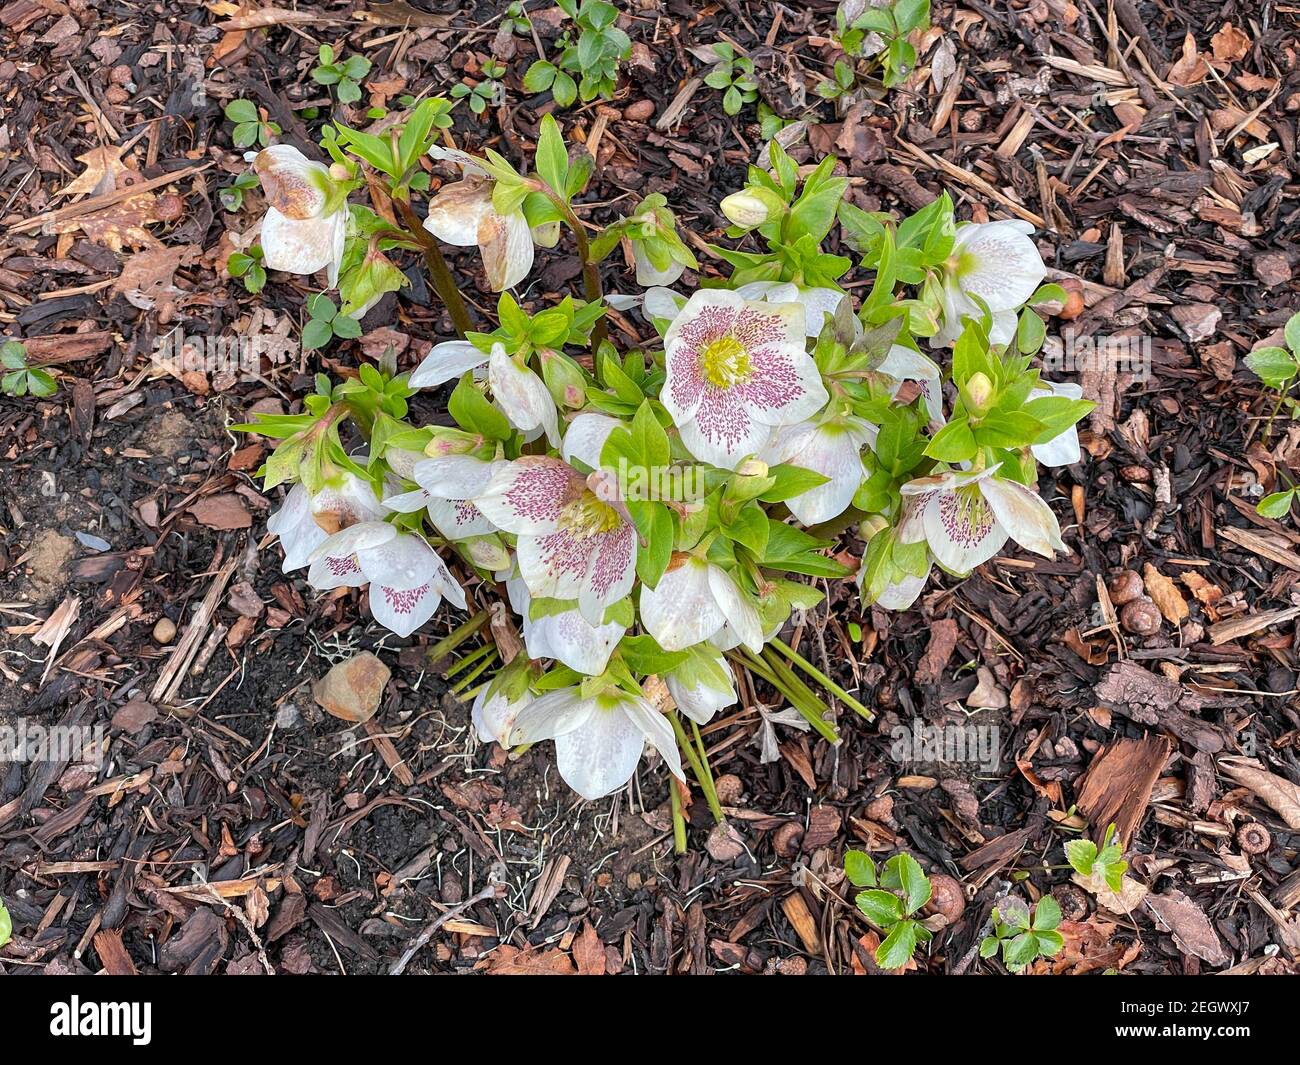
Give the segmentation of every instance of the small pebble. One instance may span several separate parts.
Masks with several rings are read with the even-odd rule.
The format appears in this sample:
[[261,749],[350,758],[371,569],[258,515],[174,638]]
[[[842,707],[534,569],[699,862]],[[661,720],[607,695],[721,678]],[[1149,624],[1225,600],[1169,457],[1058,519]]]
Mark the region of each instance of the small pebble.
[[170,618],[163,616],[156,623],[153,629],[152,635],[155,642],[161,645],[169,644],[174,639],[177,630],[175,624]]
[[628,106],[623,113],[624,120],[634,122],[646,122],[655,114],[655,103],[650,100],[639,100]]
[[75,534],[76,539],[84,546],[94,551],[101,552],[107,551],[111,549],[111,544],[102,538],[85,532],[78,531]]

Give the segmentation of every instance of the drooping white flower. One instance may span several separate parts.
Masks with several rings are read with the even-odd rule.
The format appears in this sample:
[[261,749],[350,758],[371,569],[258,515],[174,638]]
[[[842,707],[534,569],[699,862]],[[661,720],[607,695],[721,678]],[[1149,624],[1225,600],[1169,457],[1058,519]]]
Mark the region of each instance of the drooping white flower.
[[804,309],[799,303],[755,303],[727,290],[702,290],[695,293],[665,334],[666,379],[660,397],[678,429],[683,443],[695,458],[730,470],[765,446],[774,428],[812,417],[829,398],[816,366],[805,350]]
[[[1080,461],[1081,455],[1077,426],[1072,425],[1045,443],[1033,445],[1030,450],[1037,461],[1046,467],[1058,467],[1071,465]],[[1036,388],[1030,394],[1030,400],[1054,396],[1077,400],[1083,397],[1082,385],[1066,382],[1060,383],[1043,381],[1044,388]]]
[[489,354],[471,342],[458,340],[440,342],[435,345],[411,374],[408,380],[410,387],[418,389],[432,388],[451,380],[459,379],[466,371],[476,368],[488,362]]
[[884,359],[876,369],[899,383],[890,392],[891,398],[897,395],[904,381],[915,381],[924,399],[930,419],[942,424],[945,420],[943,407],[942,374],[937,364],[926,356],[904,345],[895,344],[891,346]]
[[[928,583],[930,573],[928,568],[924,577],[907,576],[886,586],[874,601],[874,605],[890,610],[905,610],[912,606]],[[863,593],[864,568],[860,568],[856,576],[859,592]]]
[[671,772],[684,781],[679,752],[671,725],[645,698],[612,688],[591,697],[584,697],[579,688],[569,688],[541,695],[518,713],[509,737],[511,746],[551,739],[555,741],[557,768],[564,781],[586,800],[595,800],[616,791],[630,781],[647,743],[660,753]]
[[911,509],[899,524],[898,537],[904,543],[925,540],[935,560],[946,570],[962,576],[995,555],[1010,537],[1030,551],[1051,559],[1055,551],[1066,551],[1055,514],[1035,492],[1016,482],[996,477],[997,466],[977,472],[949,471],[907,482],[900,490]]
[[665,330],[676,318],[687,303],[688,298],[666,287],[653,287],[647,289],[640,300],[642,315],[652,325],[658,320]]
[[524,435],[524,440],[533,440],[545,432],[547,442],[556,448],[560,442],[560,428],[559,411],[545,382],[526,366],[522,366],[507,354],[504,345],[494,344],[488,360],[488,384],[492,390],[492,397],[509,422]]
[[506,747],[515,720],[519,714],[534,698],[527,690],[521,698],[513,700],[504,692],[492,690],[491,685],[484,685],[475,698],[471,708],[471,718],[480,742],[496,742]]
[[253,158],[253,168],[260,180],[268,207],[261,226],[260,242],[265,268],[307,275],[328,268],[328,287],[336,286],[345,247],[348,213],[346,196],[338,191],[326,165],[309,159],[292,145],[280,144],[263,149]]
[[534,259],[534,236],[522,209],[517,209],[507,214],[500,213],[493,204],[494,181],[472,156],[465,153],[436,146],[430,150],[431,157],[455,161],[462,170],[462,180],[443,186],[430,202],[424,228],[439,239],[456,247],[479,247],[490,288],[498,292],[515,286],[527,276]]
[[359,522],[378,520],[384,516],[385,511],[370,482],[348,471],[344,471],[312,496],[310,502],[313,519],[326,533],[331,534]]
[[826,313],[833,316],[841,300],[847,298],[845,292],[829,287],[803,287],[790,282],[766,281],[754,281],[739,286],[734,290],[746,299],[776,304],[796,302],[803,306],[805,314],[804,324],[806,336],[812,338],[819,336],[823,327]]
[[862,448],[876,439],[877,428],[864,420],[848,415],[841,415],[821,422],[809,421],[779,428],[759,457],[771,465],[788,464],[811,470],[828,478],[827,482],[783,501],[791,512],[803,525],[815,525],[837,516],[849,507],[856,492],[866,477],[861,457]]
[[278,536],[284,553],[282,572],[287,573],[307,565],[309,556],[328,534],[316,521],[312,511],[312,497],[304,484],[298,483],[292,487],[283,504],[269,519],[267,525],[268,531]]
[[1019,220],[1000,220],[986,223],[968,223],[957,229],[953,248],[943,275],[941,294],[942,326],[931,342],[933,346],[952,346],[962,333],[962,316],[979,318],[983,312],[971,296],[979,296],[992,314],[991,343],[1006,344],[1015,336],[1018,309],[1029,299],[1045,277],[1046,269],[1037,248],[1029,236],[1034,228],[1030,223]]
[[436,529],[449,540],[465,540],[494,533],[497,529],[479,510],[472,500],[486,488],[498,463],[463,454],[451,454],[417,461],[411,471],[411,480],[421,487],[413,491],[386,497],[383,505],[397,512],[412,513],[424,508]]
[[369,607],[375,620],[400,636],[408,636],[433,615],[444,596],[461,610],[467,606],[464,592],[437,555],[420,536],[398,531],[393,525],[379,521],[367,521],[351,526],[330,536],[312,552],[308,581],[315,589],[323,591],[338,587],[358,587],[369,582]]
[[729,574],[719,566],[693,555],[677,554],[654,588],[642,587],[640,595],[640,614],[643,625],[666,651],[684,650],[716,637],[734,635],[735,640],[722,650],[741,642],[756,654],[761,651],[764,641],[762,622],[758,611]]
[[615,621],[598,624],[589,623],[576,607],[542,615],[536,618],[531,617],[531,596],[524,581],[518,577],[507,581],[507,591],[512,607],[521,619],[521,629],[528,654],[531,659],[553,659],[584,675],[597,676],[604,672],[613,651],[626,632],[626,627]]
[[560,459],[544,456],[524,456],[500,467],[474,502],[497,528],[517,535],[516,549],[521,575],[533,596],[577,601],[583,616],[593,625],[602,625],[606,608],[630,593],[635,573],[637,533],[620,509],[597,496],[581,473]]
[[679,710],[697,723],[703,724],[710,720],[717,711],[736,703],[738,699],[732,674],[720,652],[712,646],[706,644],[695,647],[689,658],[663,675],[663,679]]

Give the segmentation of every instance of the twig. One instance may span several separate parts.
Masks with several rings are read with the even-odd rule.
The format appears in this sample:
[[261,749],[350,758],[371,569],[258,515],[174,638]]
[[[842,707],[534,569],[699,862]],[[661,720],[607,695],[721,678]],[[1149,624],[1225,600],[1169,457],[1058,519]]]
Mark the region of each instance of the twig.
[[426,925],[400,958],[389,970],[389,975],[401,975],[410,962],[444,924],[479,902],[498,897],[503,892],[506,885],[504,865],[494,864],[489,874],[489,884],[473,896],[448,910]]

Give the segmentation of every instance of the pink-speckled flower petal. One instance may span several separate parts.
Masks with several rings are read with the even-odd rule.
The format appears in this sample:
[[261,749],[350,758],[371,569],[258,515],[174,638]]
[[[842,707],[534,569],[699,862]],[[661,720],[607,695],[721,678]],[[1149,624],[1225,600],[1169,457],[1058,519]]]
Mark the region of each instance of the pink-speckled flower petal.
[[992,557],[1004,546],[1008,535],[976,484],[957,489],[935,492],[926,502],[923,517],[926,540],[935,559],[943,568],[955,574],[964,575]]
[[441,597],[429,581],[415,588],[399,589],[375,581],[371,582],[368,594],[368,602],[372,615],[376,621],[400,637],[409,636],[433,616],[440,604]]
[[485,490],[473,500],[479,509],[498,529],[520,535],[541,535],[554,531],[564,506],[580,496],[584,486],[580,475],[560,459],[544,456],[525,456],[500,466],[494,473]]
[[603,623],[606,608],[629,594],[633,584],[636,568],[637,537],[634,527],[624,524],[613,530],[591,537],[592,550],[579,594],[579,608],[584,618],[594,625]]
[[532,596],[576,601],[581,593],[593,550],[592,538],[580,537],[566,530],[557,530],[553,532],[534,536],[520,536],[516,548],[520,572]]
[[763,450],[772,436],[772,427],[759,422],[748,408],[738,401],[732,392],[708,391],[697,407],[693,418],[679,426],[679,433],[683,444],[694,458],[717,467],[734,470],[742,460]]

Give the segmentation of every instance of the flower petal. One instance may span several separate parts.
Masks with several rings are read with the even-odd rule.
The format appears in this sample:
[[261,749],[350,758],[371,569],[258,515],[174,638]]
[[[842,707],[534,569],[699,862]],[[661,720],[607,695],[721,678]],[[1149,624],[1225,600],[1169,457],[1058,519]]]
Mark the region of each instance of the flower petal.
[[[533,596],[570,600],[578,599],[582,592],[594,545],[590,538],[577,536],[566,529],[534,536],[523,535],[518,538],[516,551],[521,574]],[[584,615],[594,623],[600,621],[599,612],[594,619],[590,612],[583,610]]]
[[460,247],[473,247],[479,243],[479,228],[482,220],[492,209],[492,182],[483,177],[468,176],[460,181],[444,185],[430,201],[427,216],[423,224],[426,230],[445,243]]
[[413,480],[433,496],[444,499],[472,499],[486,491],[498,467],[496,463],[479,459],[468,455],[445,455],[420,461],[412,471]]
[[550,445],[559,447],[558,412],[554,401],[542,380],[530,369],[517,365],[513,359],[506,355],[502,346],[496,345],[489,359],[489,382],[495,400],[512,425],[526,433],[532,430],[543,429]]
[[359,565],[367,580],[381,583],[396,589],[413,589],[425,584],[430,580],[437,556],[421,537],[412,533],[402,533],[375,546],[356,550]]
[[734,470],[744,459],[763,450],[772,436],[772,426],[759,422],[750,409],[737,399],[733,392],[711,390],[704,393],[692,419],[679,424],[679,434],[683,444],[696,459],[717,467]]
[[485,213],[480,220],[478,230],[478,243],[483,258],[487,280],[492,291],[499,292],[519,284],[528,274],[532,267],[535,255],[532,231],[523,213],[519,211],[503,216],[493,209]]
[[875,438],[876,428],[859,419],[846,417],[834,419],[820,425],[809,422],[780,428],[760,457],[772,464],[788,463],[819,473],[828,478],[827,482],[786,500],[786,506],[803,525],[814,525],[834,518],[846,510],[866,476],[861,457],[862,446]]
[[534,743],[556,738],[585,725],[596,711],[596,700],[582,698],[577,688],[566,688],[541,695],[519,711],[508,736],[508,746],[514,746],[524,743]]
[[377,622],[401,637],[409,636],[434,614],[441,602],[441,596],[428,581],[415,588],[400,589],[372,580],[368,594],[368,602],[372,615]]
[[310,275],[337,263],[342,257],[341,239],[345,234],[346,220],[342,212],[331,215],[295,220],[270,207],[262,221],[260,241],[264,256],[263,263],[267,269],[284,271],[301,275]]
[[653,287],[646,290],[642,303],[642,312],[647,321],[662,320],[671,324],[686,304],[687,298],[667,288]]
[[626,632],[626,627],[614,622],[595,626],[588,623],[576,608],[530,621],[526,617],[522,627],[529,656],[534,659],[552,658],[582,674],[596,676],[604,672],[613,650]]
[[922,518],[927,542],[934,557],[944,568],[955,574],[965,574],[995,555],[1006,542],[1007,532],[999,523],[993,511],[980,492],[980,486],[969,486],[962,489],[936,492],[926,501]]
[[587,568],[579,594],[579,607],[582,614],[592,624],[602,623],[606,608],[629,594],[632,588],[636,572],[637,535],[632,525],[624,524],[617,528],[589,538],[592,547]]
[[1027,549],[1050,559],[1056,551],[1069,553],[1061,538],[1058,520],[1049,506],[1037,493],[1014,481],[992,477],[981,482],[980,488],[998,522],[1015,541]]
[[710,588],[708,563],[689,555],[663,574],[655,588],[641,587],[639,603],[642,625],[666,651],[682,650],[706,640],[721,628],[725,617]]
[[621,424],[617,419],[604,414],[585,412],[573,418],[564,434],[561,456],[567,463],[577,459],[593,470],[600,468],[601,453],[612,431]]
[[431,500],[430,494],[422,488],[413,491],[387,496],[382,500],[383,505],[390,510],[399,513],[414,513],[426,507]]
[[320,216],[328,204],[329,170],[324,164],[309,159],[296,147],[286,144],[276,144],[258,152],[253,161],[253,168],[261,183],[264,197],[270,209],[290,219],[302,220]]
[[497,468],[484,491],[474,498],[474,502],[495,526],[504,531],[520,535],[540,535],[553,531],[565,505],[580,497],[584,487],[580,475],[560,459],[546,456],[524,456]]
[[617,700],[601,700],[599,706],[592,700],[593,710],[581,727],[567,731],[555,738],[557,768],[562,778],[582,797],[589,800],[598,799],[619,789],[632,778],[644,748],[645,735]]
[[[914,381],[920,386],[930,418],[942,423],[944,419],[941,372],[937,364],[926,356],[904,345],[891,345],[885,358],[876,369],[899,382]],[[899,389],[895,389],[890,396],[896,395]]]
[[730,671],[718,658],[717,668],[725,681],[725,687],[717,687],[697,670],[692,674],[691,683],[686,682],[673,671],[664,676],[665,683],[679,710],[691,719],[701,724],[707,723],[717,711],[736,703],[738,699]]
[[743,644],[756,654],[761,652],[764,641],[762,622],[757,610],[726,571],[715,565],[710,565],[708,569],[709,589],[727,624]]
[[1015,310],[1025,303],[1041,283],[1047,271],[1038,250],[1028,235],[1034,229],[1029,223],[1017,220],[1001,220],[965,226],[960,229],[954,252],[959,258],[958,281],[963,291],[981,297],[992,312]]
[[411,388],[431,388],[462,376],[465,372],[488,362],[489,355],[469,341],[443,341],[434,346],[409,378],[408,382]]
[[632,697],[624,700],[621,704],[623,710],[652,746],[660,753],[671,772],[681,780],[685,780],[680,758],[680,753],[673,730],[664,715],[650,705],[648,701],[639,697]]
[[299,483],[293,486],[280,509],[271,516],[267,524],[268,531],[279,537],[284,555],[281,572],[287,573],[307,565],[310,555],[328,535],[314,520],[311,509],[311,495],[303,484]]
[[483,685],[471,706],[471,719],[481,742],[497,742],[506,747],[513,724],[519,713],[531,700],[531,695],[513,702],[500,691],[490,693],[492,685]]

